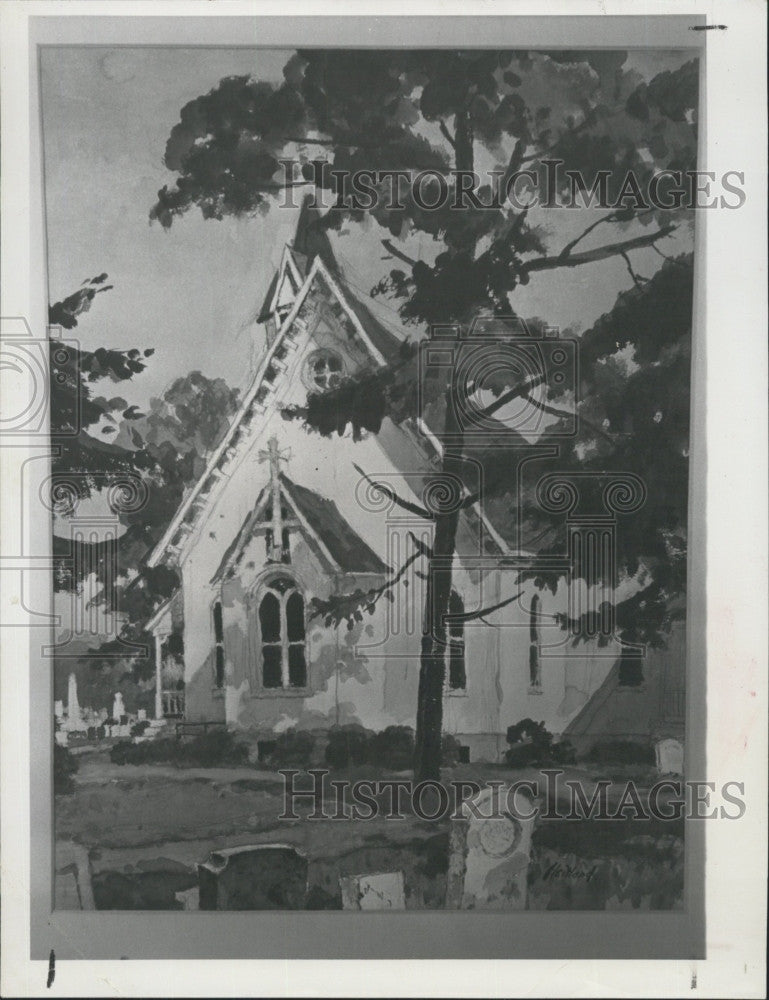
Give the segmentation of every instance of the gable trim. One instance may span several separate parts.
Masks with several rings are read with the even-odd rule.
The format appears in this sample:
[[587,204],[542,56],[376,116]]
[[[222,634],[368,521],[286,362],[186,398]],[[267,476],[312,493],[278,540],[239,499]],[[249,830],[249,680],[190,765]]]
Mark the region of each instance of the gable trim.
[[[254,414],[264,412],[264,407],[255,400],[258,393],[281,345],[288,331],[293,324],[314,280],[318,270],[319,258],[315,259],[295,302],[262,360],[252,383],[239,410],[221,442],[212,455],[205,470],[187,497],[182,503],[168,528],[148,559],[147,565],[151,568],[157,565],[169,548],[175,547],[179,556],[186,540],[192,533],[198,517],[193,517],[185,536],[176,547],[172,545],[183,526],[184,521],[192,506],[202,495],[204,484],[212,477],[218,474],[221,479],[227,478],[221,467],[235,435],[245,421],[250,420]],[[215,484],[209,496],[213,495]]]
[[[157,565],[170,550],[180,559],[185,544],[191,536],[202,512],[202,500],[212,497],[219,483],[215,482],[207,495],[204,491],[204,486],[212,476],[225,481],[227,476],[222,467],[228,463],[228,451],[235,449],[233,438],[243,424],[251,419],[255,413],[264,413],[265,405],[257,400],[257,396],[264,383],[265,377],[271,368],[281,368],[281,363],[274,356],[285,340],[316,278],[320,274],[352,323],[362,341],[374,360],[384,366],[387,361],[371,340],[326,266],[318,255],[314,260],[290,310],[271,345],[264,356],[241,407],[221,442],[214,452],[204,472],[181,505],[163,536],[150,555],[147,565],[151,568]],[[187,516],[196,502],[199,509],[189,521]]]

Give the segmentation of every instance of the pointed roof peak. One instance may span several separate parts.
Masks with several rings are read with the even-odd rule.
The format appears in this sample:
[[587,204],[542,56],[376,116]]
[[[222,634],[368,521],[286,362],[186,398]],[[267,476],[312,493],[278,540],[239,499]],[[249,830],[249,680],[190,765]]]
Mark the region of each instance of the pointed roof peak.
[[[338,274],[339,270],[325,226],[313,194],[306,194],[302,203],[293,237],[286,245],[294,266],[302,279],[306,277],[315,258],[319,257],[332,274]],[[284,257],[270,282],[263,302],[257,314],[257,323],[263,323],[269,318],[280,279],[285,263],[285,249]]]
[[306,273],[316,256],[320,256],[324,264],[335,272],[339,269],[324,224],[324,218],[319,211],[314,194],[306,194],[302,203],[293,239],[290,244],[294,252],[303,255]]

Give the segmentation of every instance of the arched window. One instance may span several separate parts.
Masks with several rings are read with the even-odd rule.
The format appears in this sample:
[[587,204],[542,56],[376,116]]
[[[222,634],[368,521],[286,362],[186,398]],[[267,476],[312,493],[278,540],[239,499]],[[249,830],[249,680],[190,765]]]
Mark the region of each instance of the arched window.
[[529,682],[530,688],[536,691],[541,691],[542,685],[539,638],[538,611],[539,607],[539,597],[535,594],[531,599],[529,620],[530,628],[529,665]]
[[[466,690],[465,640],[464,631],[464,622],[459,622],[449,622],[448,631],[448,684],[449,690],[456,691]],[[456,591],[452,589],[449,601],[449,615],[457,615],[464,614],[465,608],[461,597]]]
[[281,576],[271,579],[259,603],[258,614],[262,660],[262,684],[264,688],[302,688],[307,686],[307,676],[304,598],[290,577]]
[[217,688],[222,688],[224,684],[225,656],[224,647],[224,636],[222,606],[221,602],[217,601],[213,607],[213,620],[215,651],[215,684]]

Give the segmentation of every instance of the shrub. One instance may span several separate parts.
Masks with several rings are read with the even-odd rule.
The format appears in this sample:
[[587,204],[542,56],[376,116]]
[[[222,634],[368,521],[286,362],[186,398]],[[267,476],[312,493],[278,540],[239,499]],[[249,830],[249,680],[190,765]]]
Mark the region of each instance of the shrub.
[[370,744],[373,733],[360,725],[350,724],[331,728],[328,735],[328,742],[325,753],[325,760],[328,765],[335,768],[344,768],[368,763],[370,759]]
[[371,763],[389,770],[400,771],[410,769],[413,765],[415,747],[414,732],[410,727],[402,726],[389,726],[383,731],[372,736],[369,749]]
[[188,766],[210,767],[230,765],[240,765],[248,762],[248,746],[237,739],[234,734],[224,729],[215,729],[187,741],[170,738],[161,739],[136,744],[122,740],[110,749],[110,759],[117,764],[136,764],[165,763],[183,767]]
[[[325,761],[331,767],[341,769],[368,764],[382,769],[400,771],[410,769],[413,765],[415,746],[414,730],[405,726],[391,726],[380,732],[375,732],[357,724],[348,724],[332,728],[328,734],[328,741],[325,751]],[[442,762],[445,767],[457,765],[460,745],[453,735],[444,734],[442,738]]]
[[513,767],[538,766],[551,766],[557,764],[576,763],[576,754],[572,744],[567,741],[554,742],[553,734],[548,732],[543,722],[537,722],[527,717],[515,725],[508,727],[506,741],[512,745],[505,755],[506,762]]
[[247,745],[239,740],[233,733],[223,728],[216,728],[190,740],[179,744],[183,762],[192,765],[203,766],[240,765],[248,762],[249,754],[249,749]]
[[588,759],[598,763],[642,765],[654,767],[656,763],[655,753],[652,745],[626,740],[610,740],[595,743],[587,755]]
[[302,730],[290,729],[277,736],[274,749],[270,757],[270,762],[273,767],[295,766],[306,767],[311,765],[318,733],[310,730]]
[[148,720],[141,720],[143,721],[138,721],[132,726],[130,730],[130,734],[132,737],[137,736],[142,736],[150,724]]
[[74,790],[74,781],[72,775],[77,772],[79,764],[77,760],[66,747],[54,744],[53,774],[54,780],[54,794],[72,794]]

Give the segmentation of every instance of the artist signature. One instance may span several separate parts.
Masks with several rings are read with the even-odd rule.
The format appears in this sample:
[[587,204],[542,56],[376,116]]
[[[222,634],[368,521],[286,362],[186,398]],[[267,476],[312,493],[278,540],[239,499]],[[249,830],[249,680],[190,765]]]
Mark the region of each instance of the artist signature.
[[544,881],[552,881],[560,879],[567,879],[583,881],[588,884],[595,875],[598,869],[598,865],[594,865],[591,869],[580,866],[564,864],[557,862],[553,862],[545,871],[542,877]]

